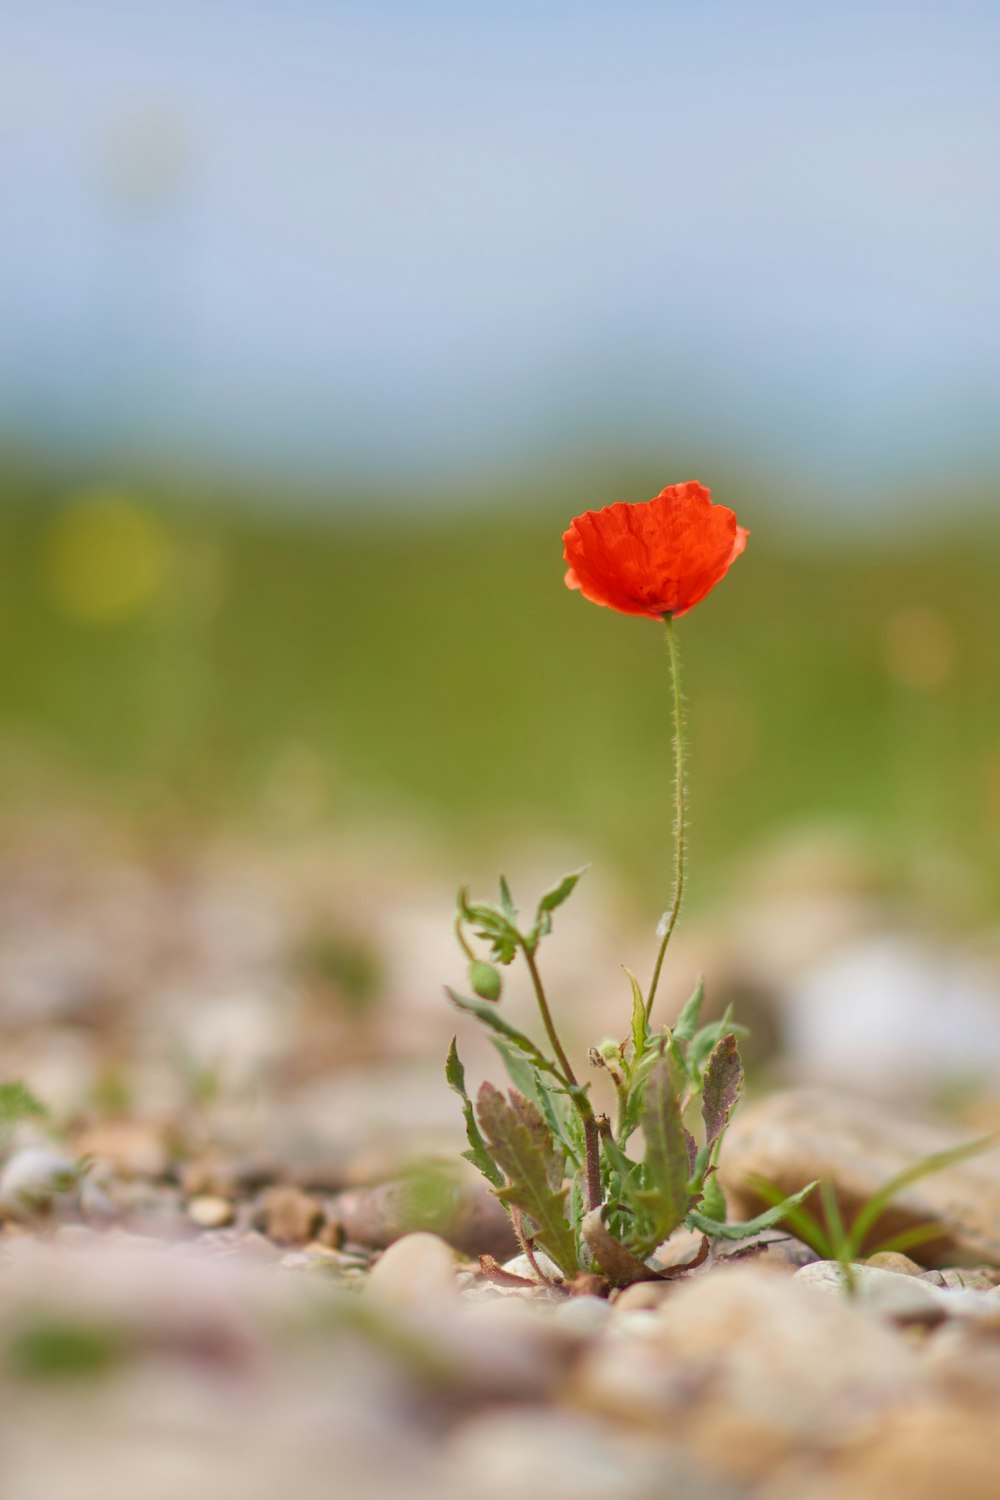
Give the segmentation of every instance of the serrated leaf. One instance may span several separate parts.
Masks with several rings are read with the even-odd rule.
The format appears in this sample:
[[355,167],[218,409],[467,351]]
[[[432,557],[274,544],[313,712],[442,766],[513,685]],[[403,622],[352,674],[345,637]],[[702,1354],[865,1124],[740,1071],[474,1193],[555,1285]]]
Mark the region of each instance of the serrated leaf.
[[509,1101],[492,1085],[484,1082],[477,1099],[478,1120],[493,1156],[506,1176],[506,1184],[495,1191],[501,1202],[518,1208],[531,1218],[535,1227],[534,1236],[567,1277],[574,1275],[579,1268],[575,1239],[566,1215],[567,1187],[563,1181],[564,1163],[560,1153],[554,1149],[551,1134],[536,1107],[515,1090],[510,1091]]
[[636,1196],[645,1208],[649,1223],[648,1233],[657,1244],[667,1237],[683,1220],[690,1204],[689,1179],[692,1167],[688,1143],[690,1137],[682,1122],[679,1101],[666,1059],[660,1059],[651,1071],[644,1087],[640,1119],[645,1141],[642,1194]]
[[704,1183],[699,1210],[706,1217],[717,1222],[726,1222],[727,1214],[727,1206],[725,1198],[716,1176],[712,1174]]
[[469,1149],[461,1154],[471,1162],[495,1188],[503,1184],[503,1175],[490,1155],[475,1119],[473,1108],[465,1088],[465,1072],[457,1051],[457,1039],[453,1037],[446,1061],[446,1079],[450,1087],[462,1100]]
[[720,1222],[694,1209],[688,1214],[686,1221],[689,1227],[699,1230],[710,1237],[736,1241],[748,1238],[773,1227],[796,1209],[818,1184],[814,1181],[798,1192],[749,1221],[735,1222]]
[[700,975],[695,990],[683,1007],[676,1023],[672,1030],[673,1037],[680,1043],[689,1042],[694,1036],[698,1028],[704,996],[704,980]]
[[614,1286],[623,1286],[642,1281],[656,1281],[661,1279],[658,1273],[650,1268],[625,1245],[610,1233],[604,1222],[604,1211],[600,1206],[586,1213],[581,1224],[581,1231],[585,1242],[603,1272]]
[[491,956],[494,961],[504,965],[509,964],[515,956],[521,936],[515,924],[508,917],[504,911],[489,903],[481,902],[469,902],[466,892],[462,890],[459,894],[459,908],[462,920],[472,928],[476,937],[491,944]]
[[540,1074],[530,1061],[499,1037],[492,1037],[491,1041],[502,1060],[511,1083],[539,1108],[553,1134],[576,1166],[582,1164],[571,1125],[578,1118],[574,1110],[560,1110],[558,1105],[564,1101],[544,1081],[545,1075]]
[[744,1038],[749,1034],[747,1028],[732,1021],[732,1008],[730,1005],[722,1017],[705,1025],[698,1030],[688,1045],[686,1057],[688,1073],[696,1084],[700,1083],[701,1074],[707,1059],[723,1035],[730,1032],[738,1038]]
[[704,1070],[702,1088],[702,1114],[705,1125],[706,1143],[712,1147],[727,1127],[734,1108],[739,1099],[743,1080],[743,1069],[735,1033],[729,1032],[720,1038],[709,1057]]
[[445,992],[456,1007],[465,1012],[474,1015],[492,1030],[504,1038],[515,1047],[537,1067],[558,1078],[562,1077],[556,1067],[541,1051],[539,1047],[515,1027],[490,1003],[459,995],[449,987],[445,987]]

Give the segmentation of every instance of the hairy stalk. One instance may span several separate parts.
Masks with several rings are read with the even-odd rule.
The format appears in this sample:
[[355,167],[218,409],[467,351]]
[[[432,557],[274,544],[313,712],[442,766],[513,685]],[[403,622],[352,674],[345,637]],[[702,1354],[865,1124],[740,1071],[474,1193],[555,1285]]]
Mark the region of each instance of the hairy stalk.
[[540,1283],[546,1285],[552,1286],[551,1279],[543,1272],[536,1258],[534,1242],[525,1232],[522,1211],[512,1205],[511,1210],[511,1218],[516,1238],[525,1257]]
[[673,897],[664,928],[651,980],[645,1009],[647,1021],[652,1009],[667,949],[677,921],[682,902],[685,882],[687,848],[684,724],[680,677],[680,663],[673,618],[668,614],[664,616],[671,676],[674,737],[675,860]]
[[474,962],[476,957],[474,952],[464,934],[461,913],[455,917],[454,929],[457,940],[465,956],[469,962]]
[[556,1031],[532,949],[528,944],[522,942],[522,948],[545,1029],[566,1083],[572,1090],[571,1097],[582,1121],[585,1136],[588,1207],[593,1209],[601,1206],[602,1198],[600,1167],[599,1134],[595,1115],[586,1094],[581,1091],[576,1077]]

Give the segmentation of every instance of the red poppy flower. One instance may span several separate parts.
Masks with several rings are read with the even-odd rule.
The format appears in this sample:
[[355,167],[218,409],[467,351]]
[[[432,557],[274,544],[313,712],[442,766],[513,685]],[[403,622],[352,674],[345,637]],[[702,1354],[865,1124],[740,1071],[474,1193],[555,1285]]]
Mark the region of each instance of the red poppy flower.
[[564,556],[569,566],[565,581],[568,587],[579,589],[588,600],[624,613],[662,619],[666,614],[676,618],[690,610],[718,583],[744,548],[749,533],[738,525],[733,510],[712,503],[710,490],[693,481],[667,487],[645,503],[618,503],[574,518],[564,536]]

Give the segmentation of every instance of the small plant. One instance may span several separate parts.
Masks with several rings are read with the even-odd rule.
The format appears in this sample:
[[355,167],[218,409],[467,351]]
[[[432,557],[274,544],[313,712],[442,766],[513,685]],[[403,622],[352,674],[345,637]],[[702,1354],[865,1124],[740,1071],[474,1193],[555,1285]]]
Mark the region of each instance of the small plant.
[[[675,620],[695,606],[726,573],[748,539],[732,511],[712,503],[709,492],[695,482],[667,488],[647,504],[617,504],[576,518],[564,536],[568,586],[619,612],[653,618],[666,624],[674,730],[675,869],[672,898],[658,929],[658,946],[648,989],[627,969],[632,1012],[627,1036],[590,1049],[590,1064],[608,1074],[615,1096],[614,1119],[597,1112],[560,1039],[539,966],[539,950],[583,872],[572,872],[543,894],[531,913],[523,917],[503,876],[496,903],[472,900],[460,891],[454,930],[468,963],[469,996],[447,989],[451,1003],[489,1028],[513,1087],[506,1092],[484,1082],[473,1105],[454,1040],[447,1061],[446,1080],[462,1101],[469,1145],[465,1155],[482,1172],[507,1210],[529,1262],[541,1278],[536,1248],[543,1249],[565,1279],[595,1269],[616,1285],[666,1274],[648,1264],[651,1253],[682,1225],[702,1234],[699,1264],[713,1241],[744,1239],[774,1225],[803,1201],[813,1184],[746,1223],[727,1222],[725,1201],[716,1179],[719,1151],[744,1081],[736,1027],[729,1016],[702,1024],[703,987],[700,981],[672,1027],[653,1028],[652,1013],[663,964],[683,901],[687,855],[684,724]],[[504,971],[518,959],[527,970],[546,1040],[541,1045],[507,1021],[500,1006]],[[635,1155],[634,1138],[642,1134],[642,1152]]]
[[[936,1221],[918,1224],[880,1239],[872,1239],[880,1220],[898,1197],[916,1182],[993,1148],[1000,1142],[1000,1131],[925,1156],[891,1177],[863,1204],[849,1224],[845,1222],[833,1183],[825,1179],[820,1182],[821,1217],[799,1204],[786,1212],[787,1227],[801,1240],[826,1260],[836,1260],[843,1269],[847,1291],[854,1290],[852,1267],[863,1255],[912,1250],[942,1237],[942,1225]],[[774,1205],[784,1200],[781,1189],[762,1179],[756,1179],[751,1185],[757,1196]]]
[[47,1118],[49,1112],[21,1080],[0,1082],[0,1156],[5,1155],[9,1149],[14,1132],[18,1124],[29,1119],[42,1120]]

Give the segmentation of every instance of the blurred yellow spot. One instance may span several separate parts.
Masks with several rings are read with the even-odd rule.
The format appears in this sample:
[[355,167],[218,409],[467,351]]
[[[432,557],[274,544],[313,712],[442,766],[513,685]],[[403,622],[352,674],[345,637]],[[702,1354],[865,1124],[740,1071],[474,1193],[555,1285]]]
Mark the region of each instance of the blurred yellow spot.
[[48,534],[45,562],[47,586],[55,603],[70,616],[93,624],[116,624],[135,616],[161,592],[170,564],[170,543],[160,523],[152,513],[121,494],[108,491],[88,491],[70,503],[54,520]]
[[955,659],[955,641],[951,623],[942,612],[927,606],[915,606],[900,610],[891,616],[885,627],[883,646],[885,664],[890,675],[908,686],[928,690],[941,686],[951,673]]

